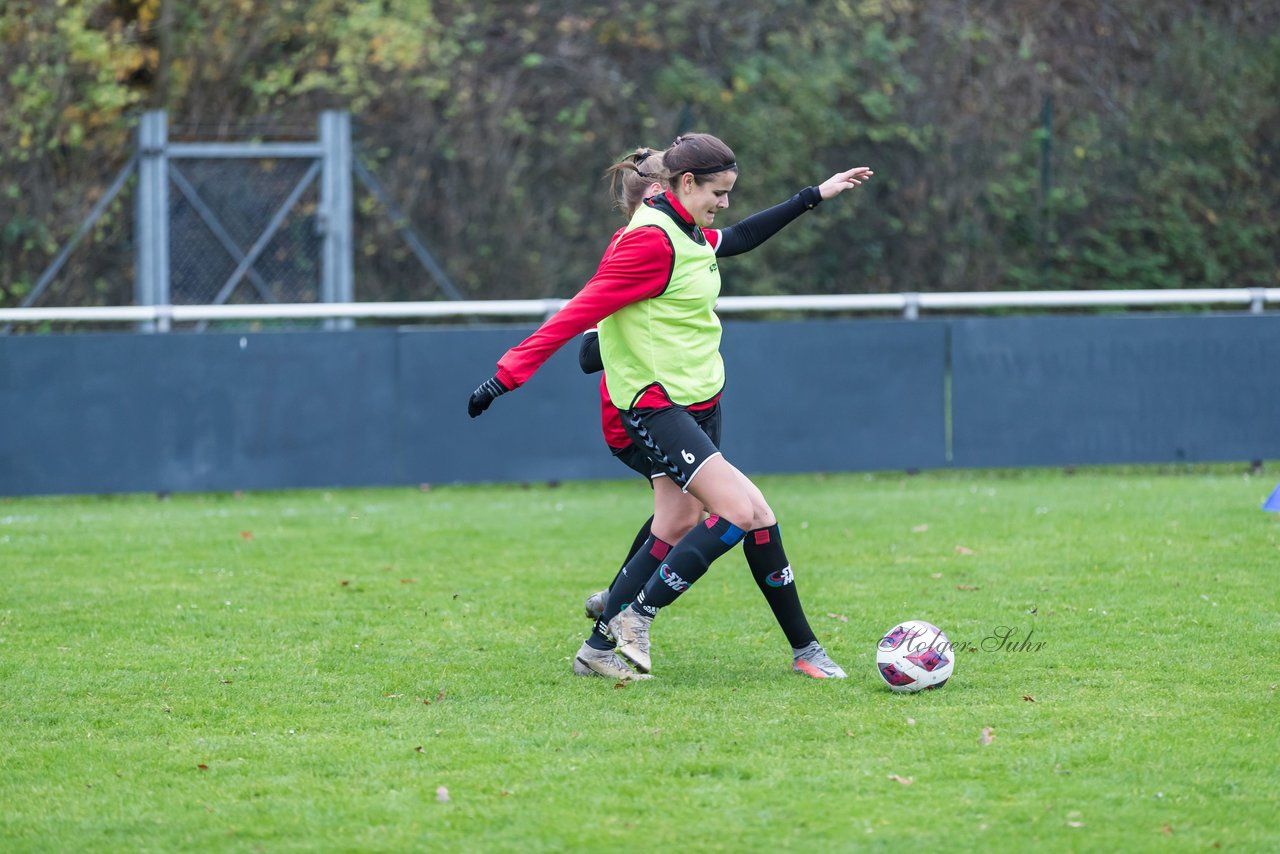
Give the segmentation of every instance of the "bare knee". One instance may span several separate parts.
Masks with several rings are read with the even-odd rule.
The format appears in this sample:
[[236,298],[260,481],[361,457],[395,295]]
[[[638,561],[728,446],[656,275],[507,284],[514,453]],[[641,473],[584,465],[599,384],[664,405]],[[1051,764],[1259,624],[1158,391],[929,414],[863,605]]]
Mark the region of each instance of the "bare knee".
[[722,518],[744,531],[752,529],[757,517],[757,505],[768,511],[759,490],[744,476],[720,455],[709,460],[689,484],[688,488],[706,507],[709,512]]
[[660,518],[656,518],[652,530],[655,537],[669,543],[674,543],[681,539],[696,525],[702,520],[702,510],[701,505],[695,505],[691,507],[681,507],[668,509]]
[[702,520],[702,503],[694,496],[683,493],[680,488],[664,477],[654,480],[655,498],[655,517],[652,530],[654,536],[668,543],[675,543]]
[[714,512],[745,531],[768,527],[776,523],[776,518],[760,490],[743,476],[740,482],[739,487],[730,494],[721,497]]
[[758,503],[753,504],[753,516],[751,526],[745,530],[752,530],[769,527],[777,523],[776,517],[770,507],[762,501]]
[[724,498],[717,502],[716,506],[710,508],[714,513],[744,531],[759,527],[753,524],[755,519],[755,511],[749,496],[742,494]]
[[691,507],[683,509],[679,515],[672,522],[679,527],[679,536],[682,537],[703,519],[703,509],[699,504]]

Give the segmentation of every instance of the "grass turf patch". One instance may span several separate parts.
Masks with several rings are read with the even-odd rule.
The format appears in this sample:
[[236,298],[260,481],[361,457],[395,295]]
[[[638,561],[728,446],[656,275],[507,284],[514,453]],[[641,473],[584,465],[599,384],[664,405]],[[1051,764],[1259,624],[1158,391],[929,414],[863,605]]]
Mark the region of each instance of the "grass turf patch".
[[[1275,478],[1217,467],[772,477],[759,480],[777,513],[811,625],[850,679],[815,681],[790,673],[790,651],[737,551],[726,556],[653,627],[655,680],[624,686],[571,674],[571,657],[589,629],[580,602],[611,579],[649,505],[648,491],[632,481],[561,485],[207,495],[0,499],[0,717],[3,721],[0,844],[5,850],[603,850],[626,844],[669,850],[873,850],[915,845],[948,850],[1280,849],[1275,768],[1280,647],[1280,516],[1258,511]],[[907,617],[933,620],[962,648],[952,681],[939,692],[891,695],[873,669],[880,633]]]

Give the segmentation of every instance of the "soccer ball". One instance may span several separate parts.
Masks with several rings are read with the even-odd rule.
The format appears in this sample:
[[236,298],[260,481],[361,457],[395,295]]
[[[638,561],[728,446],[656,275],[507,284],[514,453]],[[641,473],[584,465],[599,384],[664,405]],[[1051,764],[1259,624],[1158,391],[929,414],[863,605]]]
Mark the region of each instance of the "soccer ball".
[[952,674],[955,656],[951,643],[940,628],[924,620],[908,620],[897,625],[883,635],[877,647],[877,666],[880,676],[893,692],[914,692],[942,687]]

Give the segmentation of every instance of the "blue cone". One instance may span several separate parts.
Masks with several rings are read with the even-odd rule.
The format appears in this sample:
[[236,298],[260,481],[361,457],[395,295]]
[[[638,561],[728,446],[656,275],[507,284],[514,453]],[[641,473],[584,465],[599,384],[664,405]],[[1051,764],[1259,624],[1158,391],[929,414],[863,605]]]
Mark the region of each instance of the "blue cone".
[[1280,512],[1280,486],[1279,484],[1264,503],[1261,508],[1266,511]]

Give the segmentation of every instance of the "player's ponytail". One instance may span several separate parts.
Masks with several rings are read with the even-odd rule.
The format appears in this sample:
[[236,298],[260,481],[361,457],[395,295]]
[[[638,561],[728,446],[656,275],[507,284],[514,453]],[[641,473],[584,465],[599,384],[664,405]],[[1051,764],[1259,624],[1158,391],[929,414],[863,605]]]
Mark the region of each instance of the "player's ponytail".
[[629,217],[638,209],[650,185],[656,182],[666,185],[663,163],[663,153],[643,146],[611,166],[605,173],[610,182],[610,191],[614,198],[614,206]]

